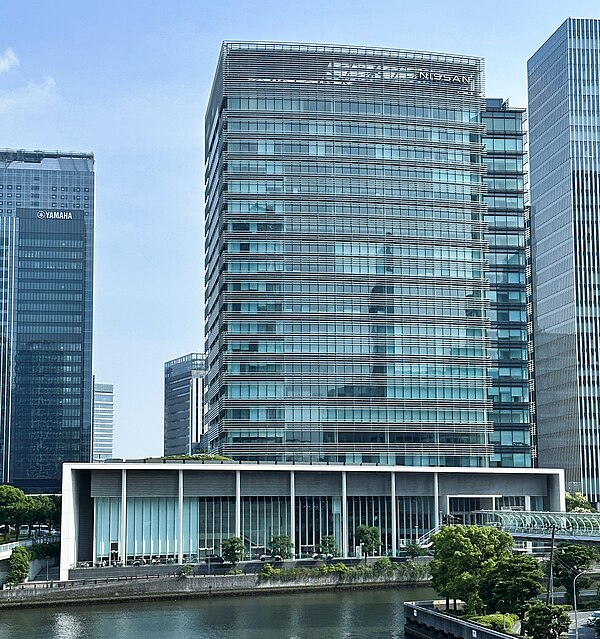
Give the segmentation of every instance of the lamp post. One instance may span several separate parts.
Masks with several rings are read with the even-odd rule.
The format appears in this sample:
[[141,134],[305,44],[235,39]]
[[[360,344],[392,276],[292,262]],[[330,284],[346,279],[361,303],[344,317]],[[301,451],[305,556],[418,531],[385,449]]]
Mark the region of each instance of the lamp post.
[[577,601],[576,582],[577,578],[584,574],[587,571],[583,571],[574,576],[573,582],[573,588],[574,604],[575,626],[575,639],[578,639],[578,624],[577,605]]
[[599,575],[600,573],[598,571],[594,571],[584,570],[575,575],[573,582],[574,611],[575,619],[575,639],[578,639],[578,623],[577,602],[576,581],[580,576],[585,575]]

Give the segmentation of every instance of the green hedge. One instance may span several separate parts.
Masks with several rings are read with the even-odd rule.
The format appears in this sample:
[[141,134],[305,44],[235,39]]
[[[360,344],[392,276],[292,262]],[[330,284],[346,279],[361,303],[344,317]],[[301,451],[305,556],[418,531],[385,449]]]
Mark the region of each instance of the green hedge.
[[51,542],[53,543],[41,544],[34,544],[28,547],[29,555],[31,560],[49,558],[55,558],[59,557],[60,553],[60,542]]
[[518,620],[518,616],[514,614],[508,614],[504,615],[501,613],[494,613],[489,615],[469,617],[469,619],[477,623],[495,630],[503,631],[505,628],[507,632],[510,632]]
[[366,566],[362,564],[351,566],[341,563],[325,564],[315,568],[302,567],[282,568],[275,568],[268,563],[264,565],[258,576],[260,580],[270,580],[286,582],[309,579],[316,579],[331,575],[337,575],[340,582],[350,583],[367,579],[386,577],[391,581],[418,581],[430,578],[429,567],[424,564],[417,564],[409,560],[401,564],[393,563],[387,558],[380,558],[374,564]]

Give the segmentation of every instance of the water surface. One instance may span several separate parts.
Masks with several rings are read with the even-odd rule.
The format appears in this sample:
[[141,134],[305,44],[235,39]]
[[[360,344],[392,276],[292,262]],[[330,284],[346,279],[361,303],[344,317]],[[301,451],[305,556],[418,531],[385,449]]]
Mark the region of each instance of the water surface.
[[398,639],[403,637],[403,601],[433,598],[433,593],[428,587],[381,589],[264,596],[247,596],[192,600],[147,602],[94,606],[79,606],[52,608],[0,610],[0,637],[8,639],[261,639]]

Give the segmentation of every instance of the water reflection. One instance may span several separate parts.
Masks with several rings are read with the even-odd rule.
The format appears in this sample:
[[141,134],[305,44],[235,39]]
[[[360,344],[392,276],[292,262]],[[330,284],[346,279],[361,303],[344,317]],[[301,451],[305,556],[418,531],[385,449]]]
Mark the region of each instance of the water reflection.
[[[52,631],[52,636],[58,639],[84,639],[86,635],[84,619],[80,616],[71,612],[61,612],[53,614],[51,622]],[[38,635],[37,630],[34,636]]]
[[0,637],[16,639],[111,639],[115,637],[153,639],[401,639],[403,635],[403,601],[432,598],[432,590],[420,588],[398,588],[386,590],[345,591],[253,597],[221,598],[180,601],[152,602],[104,606],[92,606],[58,609],[39,609],[3,610],[0,616]]

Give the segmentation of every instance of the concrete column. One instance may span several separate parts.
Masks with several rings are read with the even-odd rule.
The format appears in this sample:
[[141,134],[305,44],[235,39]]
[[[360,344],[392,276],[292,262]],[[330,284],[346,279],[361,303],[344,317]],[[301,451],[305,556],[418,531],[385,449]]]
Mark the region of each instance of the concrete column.
[[296,529],[295,506],[295,471],[290,471],[290,531],[294,556],[296,555],[295,541],[296,539]]
[[121,528],[119,548],[123,565],[126,565],[127,553],[127,544],[126,546],[127,538],[127,471],[123,467],[121,481],[122,485],[121,496]]
[[183,564],[183,514],[184,492],[184,480],[183,471],[182,469],[178,471],[178,541],[177,545],[178,553],[178,563]]
[[391,471],[391,506],[392,528],[392,555],[395,556],[397,555],[397,511],[396,488],[396,473]]
[[342,557],[349,557],[348,532],[348,518],[347,495],[347,482],[346,471],[342,471],[341,478],[342,486],[342,502],[341,506],[342,522]]
[[78,509],[77,502],[79,493],[78,486],[78,476],[79,472],[66,465],[63,470],[62,485],[61,528],[60,569],[60,581],[68,580],[69,568],[75,565],[77,560],[77,554],[76,513]]
[[235,516],[235,536],[241,537],[241,472],[237,469],[236,475]]
[[435,471],[433,474],[434,506],[434,528],[438,528],[440,524],[440,515],[439,492],[439,474]]
[[524,507],[525,511],[531,511],[531,496],[529,495],[525,495],[525,502]]

